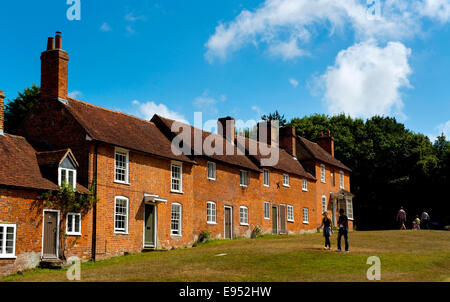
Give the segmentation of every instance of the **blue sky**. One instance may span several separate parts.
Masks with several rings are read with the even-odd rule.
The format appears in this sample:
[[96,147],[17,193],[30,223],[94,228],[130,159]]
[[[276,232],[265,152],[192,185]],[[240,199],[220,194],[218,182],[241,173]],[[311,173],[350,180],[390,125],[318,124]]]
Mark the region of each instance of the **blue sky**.
[[46,38],[58,30],[63,32],[63,48],[70,53],[69,90],[73,96],[90,103],[148,118],[157,113],[193,123],[194,112],[202,110],[204,120],[229,115],[241,120],[258,119],[261,114],[278,110],[289,118],[317,113],[334,114],[344,112],[353,116],[367,118],[375,114],[394,115],[410,129],[433,137],[443,131],[450,135],[450,0],[387,0],[367,6],[366,0],[257,0],[221,0],[189,1],[125,0],[121,1],[81,0],[81,20],[68,20],[66,13],[71,6],[64,0],[45,1],[1,1],[0,30],[2,34],[0,89],[5,91],[7,98],[14,98],[20,90],[40,81],[40,54],[46,46]]

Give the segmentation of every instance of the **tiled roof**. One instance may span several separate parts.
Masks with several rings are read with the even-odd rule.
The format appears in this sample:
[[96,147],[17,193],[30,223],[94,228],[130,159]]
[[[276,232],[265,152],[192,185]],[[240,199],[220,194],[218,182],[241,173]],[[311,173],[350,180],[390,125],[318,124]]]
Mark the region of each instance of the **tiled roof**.
[[[58,190],[59,188],[56,183],[43,176],[42,172],[40,168],[37,154],[33,147],[28,143],[24,137],[7,134],[3,135],[0,135],[0,185],[29,189],[48,190]],[[77,184],[77,191],[83,193],[88,193],[87,189],[79,184]],[[63,151],[57,151],[52,154],[59,154]],[[54,175],[55,180],[56,182],[58,176]]]
[[121,147],[146,153],[165,158],[192,163],[194,162],[184,155],[177,156],[173,154],[171,147],[171,143],[165,135],[158,129],[154,123],[130,115],[92,105],[69,97],[66,107],[78,121],[92,139]]
[[69,151],[70,153],[70,149],[66,149],[62,150],[52,151],[41,152],[37,152],[36,154],[39,166],[54,167],[58,167],[65,156]]
[[[191,133],[191,139],[190,148],[192,153],[199,154],[218,161],[232,165],[251,170],[261,172],[257,165],[250,160],[247,156],[238,154],[236,145],[231,145],[230,142],[221,136],[216,134],[198,129],[186,124],[179,123],[190,129]],[[222,141],[224,150],[223,155],[215,155],[217,154],[208,155],[204,154],[203,149],[195,144],[194,143],[195,132],[201,134],[202,140],[202,146],[206,138],[212,136],[216,139]],[[152,120],[156,123],[160,124],[170,135],[174,136],[178,135],[182,131],[174,132],[171,131],[172,125],[175,121],[155,114]],[[225,156],[227,148],[234,150],[234,154],[226,155]]]
[[310,141],[303,137],[297,136],[297,139],[304,148],[302,149],[297,149],[297,156],[300,161],[313,159],[318,160],[323,162],[343,169],[348,171],[352,170],[341,162],[326,151],[316,143]]
[[[273,168],[290,174],[294,174],[303,177],[315,180],[315,177],[306,171],[299,161],[293,157],[287,152],[283,149],[279,147],[279,156],[278,161],[275,166],[270,166]],[[270,156],[265,156],[260,154],[261,147],[267,149],[268,145],[265,143],[259,142],[245,138],[245,148],[247,153],[249,153],[249,146],[250,142],[256,144],[257,148],[258,154],[254,155],[250,155],[257,161],[260,166],[262,166],[261,160],[265,158],[270,158]]]

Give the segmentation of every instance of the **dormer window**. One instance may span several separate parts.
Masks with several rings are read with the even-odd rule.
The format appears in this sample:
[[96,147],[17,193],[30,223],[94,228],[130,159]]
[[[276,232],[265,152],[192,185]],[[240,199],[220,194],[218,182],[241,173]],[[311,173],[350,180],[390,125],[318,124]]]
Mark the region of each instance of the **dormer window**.
[[74,190],[76,189],[77,177],[77,171],[76,167],[77,165],[74,160],[73,161],[70,151],[64,158],[61,162],[58,168],[58,186],[62,186],[65,181],[68,185],[70,185]]

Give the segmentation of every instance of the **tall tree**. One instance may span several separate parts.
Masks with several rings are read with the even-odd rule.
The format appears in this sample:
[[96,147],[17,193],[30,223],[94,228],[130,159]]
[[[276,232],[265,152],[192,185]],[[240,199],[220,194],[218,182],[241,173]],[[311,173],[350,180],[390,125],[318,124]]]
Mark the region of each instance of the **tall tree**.
[[27,114],[35,104],[39,101],[40,97],[40,88],[33,84],[30,88],[26,88],[23,92],[18,92],[18,96],[13,100],[8,102],[5,108],[5,132],[12,134],[17,134],[17,131],[21,123]]
[[274,120],[279,121],[279,126],[282,127],[286,125],[287,123],[287,121],[284,115],[280,115],[277,109],[274,113],[270,113],[269,115],[264,115],[260,118],[265,121]]

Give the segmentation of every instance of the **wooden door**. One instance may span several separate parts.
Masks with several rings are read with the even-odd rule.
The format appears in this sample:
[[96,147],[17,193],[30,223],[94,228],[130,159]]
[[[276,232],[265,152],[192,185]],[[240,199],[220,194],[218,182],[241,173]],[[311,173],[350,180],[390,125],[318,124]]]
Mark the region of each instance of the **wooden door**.
[[274,206],[272,208],[272,222],[273,234],[278,234],[278,213],[277,208],[278,207]]
[[144,236],[144,247],[155,247],[155,206],[146,204],[145,207],[145,217]]
[[280,205],[280,233],[285,234],[287,233],[286,226],[286,209],[286,205]]
[[56,212],[44,211],[44,235],[43,258],[57,258],[57,241],[58,231],[58,213]]
[[228,207],[225,207],[224,221],[225,227],[225,238],[228,239],[232,239],[232,209]]

